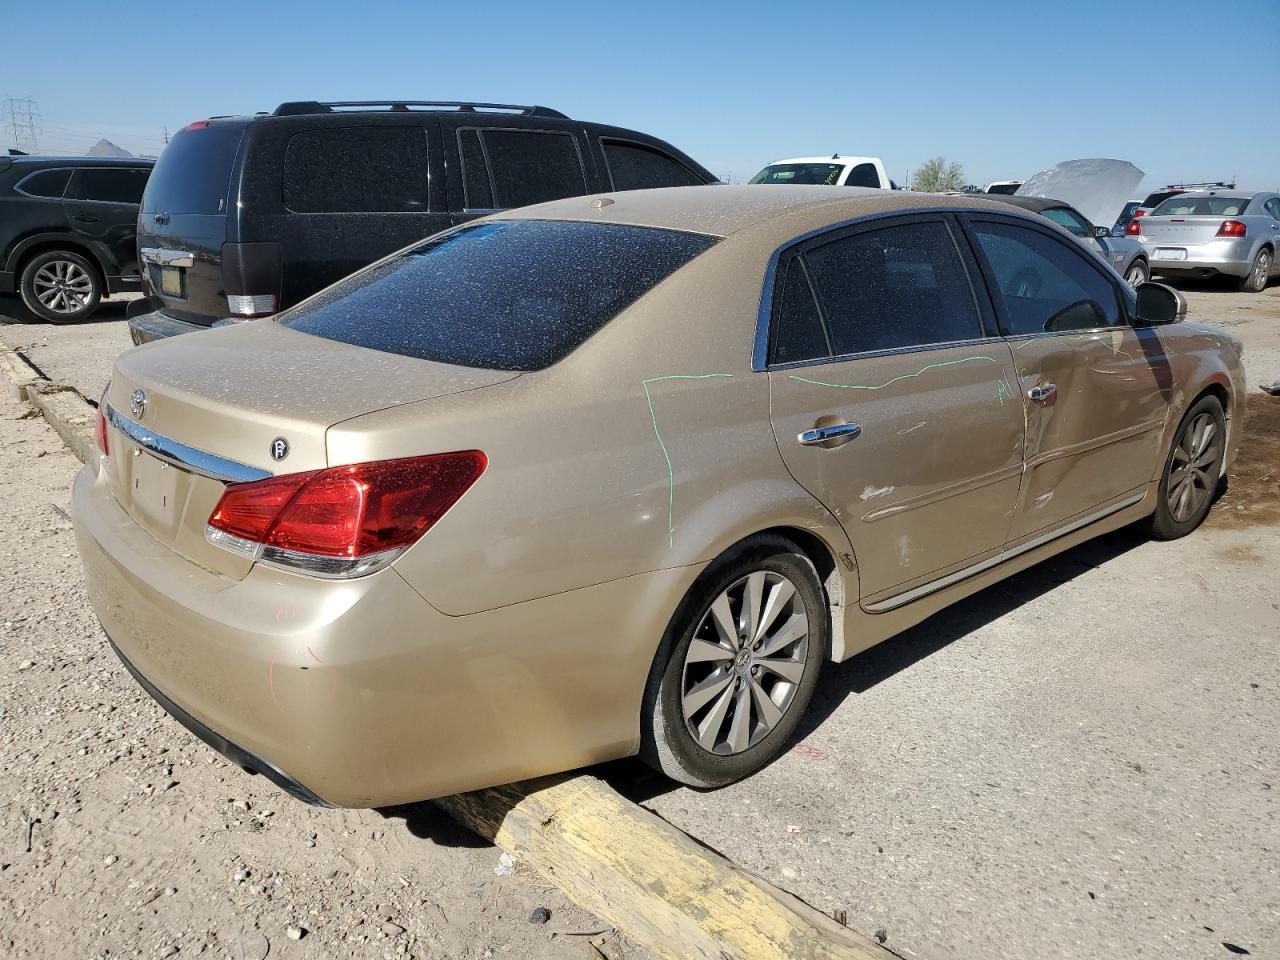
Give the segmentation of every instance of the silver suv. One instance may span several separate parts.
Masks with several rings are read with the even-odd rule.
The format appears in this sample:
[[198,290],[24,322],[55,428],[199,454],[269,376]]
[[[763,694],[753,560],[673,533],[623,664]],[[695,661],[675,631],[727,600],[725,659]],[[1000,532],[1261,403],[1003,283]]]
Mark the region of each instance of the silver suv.
[[1223,275],[1234,277],[1241,291],[1260,292],[1275,273],[1280,242],[1280,195],[1273,193],[1244,194],[1234,191],[1209,191],[1182,192],[1163,201],[1148,215],[1131,220],[1126,229],[1126,234],[1137,239],[1147,252],[1152,272],[1157,275],[1201,278]]

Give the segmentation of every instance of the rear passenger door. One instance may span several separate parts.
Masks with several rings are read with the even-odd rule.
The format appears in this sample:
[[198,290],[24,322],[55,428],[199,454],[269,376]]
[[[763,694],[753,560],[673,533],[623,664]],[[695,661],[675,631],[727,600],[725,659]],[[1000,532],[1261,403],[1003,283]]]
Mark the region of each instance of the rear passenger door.
[[583,128],[570,123],[558,124],[540,119],[537,125],[523,125],[518,117],[488,117],[482,113],[441,118],[442,131],[459,162],[456,172],[451,168],[448,179],[449,206],[456,224],[501,210],[586,194],[599,190]]
[[150,169],[108,166],[76,168],[63,199],[64,209],[72,230],[87,239],[106,246],[114,263],[107,264],[109,273],[119,276],[135,276],[139,275],[136,238],[138,211]]
[[1128,293],[1121,280],[1068,239],[1030,222],[973,215],[967,216],[1017,368],[1018,404],[1026,409],[1025,476],[1010,540],[1018,541],[1091,514],[1137,495],[1155,472],[1171,387],[1169,366],[1159,334],[1152,328],[1136,330],[1128,322]]
[[909,217],[821,235],[784,251],[778,262],[765,357],[771,388],[771,416],[779,448],[791,474],[840,520],[855,547],[863,605],[872,610],[890,609],[912,599],[911,592],[968,565],[996,555],[1007,540],[1022,464],[1023,414],[1013,390],[1012,355],[995,333],[988,304],[970,282],[977,271],[953,217],[933,215]]

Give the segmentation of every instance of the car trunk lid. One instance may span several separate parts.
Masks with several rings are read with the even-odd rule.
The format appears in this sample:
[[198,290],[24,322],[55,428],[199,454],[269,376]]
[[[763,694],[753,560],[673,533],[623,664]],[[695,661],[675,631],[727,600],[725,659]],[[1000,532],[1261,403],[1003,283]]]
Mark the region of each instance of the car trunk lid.
[[1216,237],[1222,224],[1229,217],[1219,216],[1154,217],[1149,215],[1141,219],[1141,235],[1146,242],[1162,245],[1181,247],[1208,243]]
[[330,426],[370,412],[499,383],[520,375],[515,372],[467,368],[368,350],[286,329],[271,321],[254,322],[151,344],[126,353],[117,362],[107,398],[113,425],[109,432],[108,482],[119,505],[152,536],[194,562],[237,579],[247,573],[251,562],[205,541],[205,524],[227,483],[327,467],[325,437]]

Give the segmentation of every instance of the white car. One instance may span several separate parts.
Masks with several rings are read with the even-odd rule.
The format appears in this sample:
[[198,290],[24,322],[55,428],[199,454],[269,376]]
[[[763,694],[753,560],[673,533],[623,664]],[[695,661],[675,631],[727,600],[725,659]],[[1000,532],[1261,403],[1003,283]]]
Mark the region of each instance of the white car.
[[861,156],[845,156],[834,154],[829,157],[804,157],[779,160],[768,165],[750,179],[751,184],[823,185],[838,186],[854,186],[896,190],[896,184],[890,179],[880,158]]

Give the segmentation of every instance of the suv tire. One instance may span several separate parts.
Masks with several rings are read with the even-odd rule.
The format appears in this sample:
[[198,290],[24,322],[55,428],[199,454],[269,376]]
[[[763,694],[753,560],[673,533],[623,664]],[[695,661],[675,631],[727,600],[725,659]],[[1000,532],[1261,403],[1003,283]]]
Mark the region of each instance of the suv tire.
[[49,250],[38,254],[27,261],[22,270],[20,281],[20,294],[24,303],[34,314],[48,322],[57,324],[78,322],[90,316],[99,305],[103,292],[103,282],[97,267],[81,254],[67,250]]

